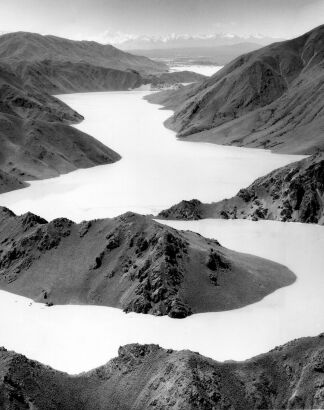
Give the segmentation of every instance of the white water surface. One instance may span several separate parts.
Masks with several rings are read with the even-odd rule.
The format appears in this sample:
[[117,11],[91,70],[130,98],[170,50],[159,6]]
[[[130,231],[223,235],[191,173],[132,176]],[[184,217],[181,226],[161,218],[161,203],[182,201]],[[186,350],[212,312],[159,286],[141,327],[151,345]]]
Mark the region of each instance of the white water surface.
[[10,293],[0,291],[0,344],[58,369],[72,373],[88,370],[104,363],[117,355],[118,347],[128,343],[156,343],[166,348],[189,349],[221,361],[229,359],[242,360],[267,351],[276,346],[298,337],[316,335],[324,331],[324,300],[323,296],[324,282],[323,268],[324,264],[324,228],[314,225],[262,221],[256,222],[244,220],[203,220],[191,222],[171,221],[167,224],[178,228],[191,229],[207,236],[217,238],[224,246],[268,258],[283,263],[296,273],[298,278],[295,284],[278,290],[259,302],[240,309],[225,312],[197,314],[184,319],[174,319],[134,313],[125,314],[119,309],[91,306],[59,306],[47,307]]
[[[227,312],[194,315],[183,320],[124,313],[118,309],[90,306],[54,306],[49,308],[13,294],[0,291],[0,344],[61,370],[76,373],[102,364],[116,355],[119,346],[128,343],[157,343],[166,348],[187,348],[218,360],[247,358],[297,337],[316,335],[324,330],[324,254],[324,229],[320,226],[263,221],[255,222],[244,220],[205,220],[196,222],[167,222],[174,227],[194,230],[204,235],[218,239],[224,246],[268,258],[286,265],[297,275],[296,283],[273,293],[261,301],[243,308]],[[49,219],[62,216],[77,220],[114,216],[129,210],[145,213],[154,213],[183,199],[197,198],[207,202],[229,197],[261,175],[301,157],[275,154],[266,151],[177,141],[173,132],[164,128],[163,121],[171,114],[143,100],[144,92],[117,92],[65,95],[60,98],[85,116],[86,120],[77,126],[122,154],[123,159],[117,163],[78,171],[53,179],[34,182],[28,188],[1,195],[0,202],[18,213],[31,211]]]
[[162,110],[142,98],[149,92],[137,91],[120,92],[87,93],[59,96],[63,101],[85,116],[85,120],[76,127],[88,133],[119,153],[123,158],[115,163],[76,171],[56,178],[32,182],[30,187],[1,195],[0,204],[9,208],[18,214],[30,211],[49,219],[64,216],[76,221],[87,219],[112,217],[131,210],[143,214],[154,214],[184,199],[197,198],[204,202],[211,202],[233,196],[241,188],[248,185],[258,177],[302,157],[285,155],[272,154],[268,151],[215,145],[207,143],[185,142],[177,140],[174,133],[164,127],[163,122],[171,115],[170,111]]

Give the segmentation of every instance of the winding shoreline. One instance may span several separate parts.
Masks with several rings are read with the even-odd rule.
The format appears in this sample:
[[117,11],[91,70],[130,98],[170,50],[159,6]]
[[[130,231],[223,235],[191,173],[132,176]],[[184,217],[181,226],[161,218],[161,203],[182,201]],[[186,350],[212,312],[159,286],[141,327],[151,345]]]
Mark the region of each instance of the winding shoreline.
[[[259,222],[232,220],[185,222],[183,228],[198,231],[208,237],[215,237],[228,247],[271,259],[287,266],[298,275],[295,284],[272,294],[261,301],[248,307],[224,313],[208,313],[195,315],[179,322],[169,318],[150,318],[146,315],[130,314],[126,315],[114,308],[87,306],[54,306],[49,308],[39,305],[41,315],[36,304],[21,306],[15,302],[19,297],[7,294],[6,308],[13,309],[12,314],[2,319],[1,328],[8,330],[0,339],[0,344],[62,369],[68,369],[73,372],[93,368],[116,354],[117,347],[125,342],[156,343],[166,347],[187,348],[220,360],[248,358],[294,338],[318,334],[324,327],[321,317],[309,321],[311,312],[321,311],[322,296],[316,297],[322,286],[320,273],[324,263],[320,250],[324,240],[322,232],[317,226],[271,222]],[[110,197],[105,191],[101,196],[98,187],[80,197],[80,189],[95,180],[111,181],[103,171],[110,170],[122,178],[117,168],[130,157],[126,149],[134,149],[129,143],[134,142],[137,154],[141,152],[141,145],[131,139],[125,142],[121,151],[124,159],[113,165],[92,168],[72,173],[61,178],[32,183],[44,187],[32,195],[39,205],[48,196],[49,202],[43,202],[44,209],[51,210],[48,204],[56,202],[58,216],[72,216],[81,198],[93,200],[92,205]],[[152,150],[156,167],[156,142],[162,138],[170,142],[173,152],[178,143],[187,160],[197,156],[198,144],[177,142],[173,134],[163,128],[163,117],[169,114],[139,99],[141,94],[137,93],[132,102],[138,101],[138,105],[132,105],[135,119],[141,124],[139,131],[147,130],[147,141]],[[231,149],[222,146],[219,151],[215,147],[213,152],[218,153],[218,160],[225,156],[226,162],[230,161],[230,168],[243,156],[250,164],[254,154],[263,155],[263,160],[268,158],[282,160],[284,156],[278,156],[257,150],[233,149],[238,155],[233,157]],[[108,213],[106,208],[88,208],[86,203],[76,220],[89,219],[84,217],[92,214],[95,218]],[[155,134],[157,139],[152,138],[154,128],[147,124],[140,111],[148,108],[153,122],[159,122],[159,129],[164,134]],[[122,142],[117,130],[120,123],[116,117],[110,119],[110,133],[117,144]],[[60,184],[65,202],[55,198],[54,185],[64,180],[65,184]],[[209,144],[202,144],[201,158],[211,158]],[[96,105],[89,117],[89,124],[98,125]],[[30,191],[26,188],[21,205],[23,209],[32,209],[25,195]],[[119,106],[117,93],[112,93],[115,108],[126,107],[121,100]],[[72,213],[60,211],[68,201],[72,201]],[[83,350],[82,355],[75,347],[79,340],[83,340]],[[291,240],[297,236],[301,238],[296,248]],[[258,333],[248,326],[258,322]],[[100,135],[106,135],[107,121],[105,123]],[[46,350],[40,345],[39,340],[46,340]],[[309,275],[310,263],[312,268],[313,279]],[[309,302],[300,305],[301,297]],[[74,178],[79,182],[75,186],[71,184]],[[86,120],[77,127],[81,127],[88,122],[86,114]],[[132,92],[125,92],[128,97],[132,97]],[[170,173],[175,181],[177,175]],[[106,98],[101,92],[99,98]],[[62,341],[57,344],[58,336]],[[15,197],[18,191],[10,195]],[[169,155],[169,148],[164,152]],[[147,183],[142,186],[147,190]],[[171,222],[177,227],[178,222]]]

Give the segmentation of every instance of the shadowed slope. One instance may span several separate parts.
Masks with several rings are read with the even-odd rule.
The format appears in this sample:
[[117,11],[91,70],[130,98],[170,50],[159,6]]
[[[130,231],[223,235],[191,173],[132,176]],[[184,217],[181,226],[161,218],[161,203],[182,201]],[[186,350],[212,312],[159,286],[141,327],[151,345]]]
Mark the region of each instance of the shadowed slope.
[[156,86],[172,85],[179,82],[199,81],[205,77],[191,72],[176,73],[167,73],[167,67],[162,63],[155,62],[145,57],[136,56],[119,50],[109,45],[104,45],[93,42],[74,41],[61,38],[30,33],[18,32],[0,36],[0,138],[1,148],[0,159],[1,187],[2,192],[25,186],[23,181],[52,177],[81,168],[102,164],[108,164],[119,160],[120,156],[93,138],[70,126],[83,120],[82,116],[50,94],[76,92],[128,90],[150,83]]
[[151,74],[142,74],[138,71],[126,69],[115,69],[85,62],[57,61],[45,60],[38,62],[27,62],[23,61],[16,65],[15,71],[22,79],[25,85],[30,85],[37,88],[41,88],[52,94],[60,94],[78,92],[109,91],[117,91],[133,89],[147,84],[168,86],[173,84],[195,82],[201,81],[206,78],[199,74],[186,71],[170,73],[166,72]]
[[68,62],[80,63],[82,62],[107,68],[113,68],[119,70],[136,70],[147,74],[166,71],[167,67],[165,64],[148,59],[150,58],[135,55],[122,51],[110,45],[105,45],[91,41],[76,41],[49,35],[44,36],[36,33],[23,32],[7,33],[0,37],[0,57],[2,61],[13,63],[22,61],[34,62],[48,60],[55,62]]
[[77,169],[114,162],[119,159],[119,155],[88,135],[70,126],[70,124],[80,122],[83,117],[59,100],[46,93],[42,88],[38,89],[30,86],[25,87],[22,79],[16,75],[5,65],[0,65],[0,135],[1,151],[0,155],[1,187],[2,192],[26,186],[22,181],[52,177]]
[[149,97],[150,101],[163,104],[168,108],[174,109],[176,113],[165,123],[178,132],[178,136],[195,141],[206,141],[220,144],[268,148],[274,151],[290,153],[313,153],[318,149],[324,149],[323,128],[324,130],[324,26],[320,26],[298,38],[270,45],[242,56],[227,65],[213,76],[203,82],[181,91]]
[[150,83],[156,84],[160,83],[165,84],[180,82],[189,82],[202,80],[206,77],[193,73],[186,72],[176,73],[167,73],[168,67],[163,63],[154,61],[144,57],[124,52],[110,45],[103,45],[95,42],[70,40],[53,36],[43,36],[39,34],[23,32],[18,32],[0,36],[0,57],[3,63],[7,64],[22,81],[25,87],[31,87],[43,90],[52,94],[94,91],[108,91],[129,90]]
[[12,175],[9,174],[0,170],[0,194],[6,192],[17,189],[24,188],[28,184],[21,181],[17,178]]

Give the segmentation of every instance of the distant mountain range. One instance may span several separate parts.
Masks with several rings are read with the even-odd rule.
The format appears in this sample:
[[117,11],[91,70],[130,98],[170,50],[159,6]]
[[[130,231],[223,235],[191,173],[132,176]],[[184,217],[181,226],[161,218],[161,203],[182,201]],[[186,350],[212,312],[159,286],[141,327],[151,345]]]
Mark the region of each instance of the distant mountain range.
[[236,44],[206,47],[191,47],[175,48],[143,49],[135,49],[130,51],[133,53],[139,55],[144,55],[150,58],[165,62],[167,62],[172,65],[214,65],[221,66],[228,63],[242,54],[250,52],[259,49],[261,45],[254,43],[245,42]]
[[185,35],[172,35],[161,37],[139,36],[116,42],[121,49],[128,50],[134,54],[146,56],[150,58],[164,60],[169,59],[181,64],[181,58],[185,64],[205,64],[224,65],[240,55],[257,49],[263,46],[283,39],[266,37],[260,35],[242,36],[232,35],[234,34],[226,34],[202,35],[193,36]]
[[240,36],[230,33],[220,33],[216,34],[210,34],[193,36],[184,34],[173,34],[165,36],[133,36],[130,38],[123,40],[116,41],[114,44],[123,50],[134,50],[138,49],[145,50],[160,49],[166,50],[174,48],[192,48],[228,46],[243,43],[253,43],[262,46],[278,41],[284,40],[281,38],[275,38],[259,35]]

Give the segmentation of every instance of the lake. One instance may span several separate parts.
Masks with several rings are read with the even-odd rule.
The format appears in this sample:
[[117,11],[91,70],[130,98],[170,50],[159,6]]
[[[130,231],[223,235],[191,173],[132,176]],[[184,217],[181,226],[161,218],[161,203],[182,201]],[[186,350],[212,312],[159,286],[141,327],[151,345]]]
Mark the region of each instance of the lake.
[[177,140],[174,133],[163,126],[163,122],[171,115],[171,111],[162,110],[143,99],[147,91],[127,91],[125,92],[90,93],[65,95],[59,98],[85,116],[85,120],[76,127],[88,133],[119,153],[123,158],[116,163],[77,171],[52,179],[32,182],[30,187],[1,195],[0,203],[18,213],[22,213],[28,210],[49,219],[64,216],[76,221],[116,216],[127,211],[132,211],[144,214],[154,214],[184,199],[197,198],[205,202],[217,201],[234,195],[241,188],[249,184],[258,177],[274,169],[303,157],[273,154],[268,151],[235,147],[220,146],[207,143],[185,142]]
[[182,65],[178,65],[170,66],[170,70],[171,72],[180,71],[184,71],[188,70],[191,71],[207,76],[211,76],[221,69],[224,66],[209,65],[205,64],[189,65],[191,66],[186,65]]
[[[284,264],[297,275],[297,281],[291,286],[278,290],[261,301],[243,308],[226,312],[197,314],[182,320],[131,313],[126,315],[118,309],[92,306],[58,306],[48,307],[7,292],[0,292],[0,308],[3,313],[0,317],[0,344],[59,369],[73,373],[88,370],[105,362],[116,355],[119,346],[128,343],[157,343],[164,347],[178,349],[187,348],[219,360],[235,359],[241,360],[266,351],[293,338],[318,334],[324,329],[323,266],[324,229],[320,226],[266,221],[230,220],[205,220],[201,221],[169,221],[164,223],[180,229],[189,229],[219,240],[223,245],[235,250],[262,256]],[[229,197],[261,175],[303,157],[274,154],[263,150],[218,146],[213,144],[178,141],[173,133],[162,125],[171,113],[143,100],[146,91],[120,92],[76,94],[60,96],[63,101],[85,116],[85,120],[76,127],[90,134],[122,155],[122,159],[116,163],[73,172],[53,179],[32,182],[30,187],[1,195],[0,203],[18,213],[31,211],[49,219],[64,216],[77,221],[102,217],[111,217],[127,211],[153,214],[183,199],[196,198],[208,202]]]

